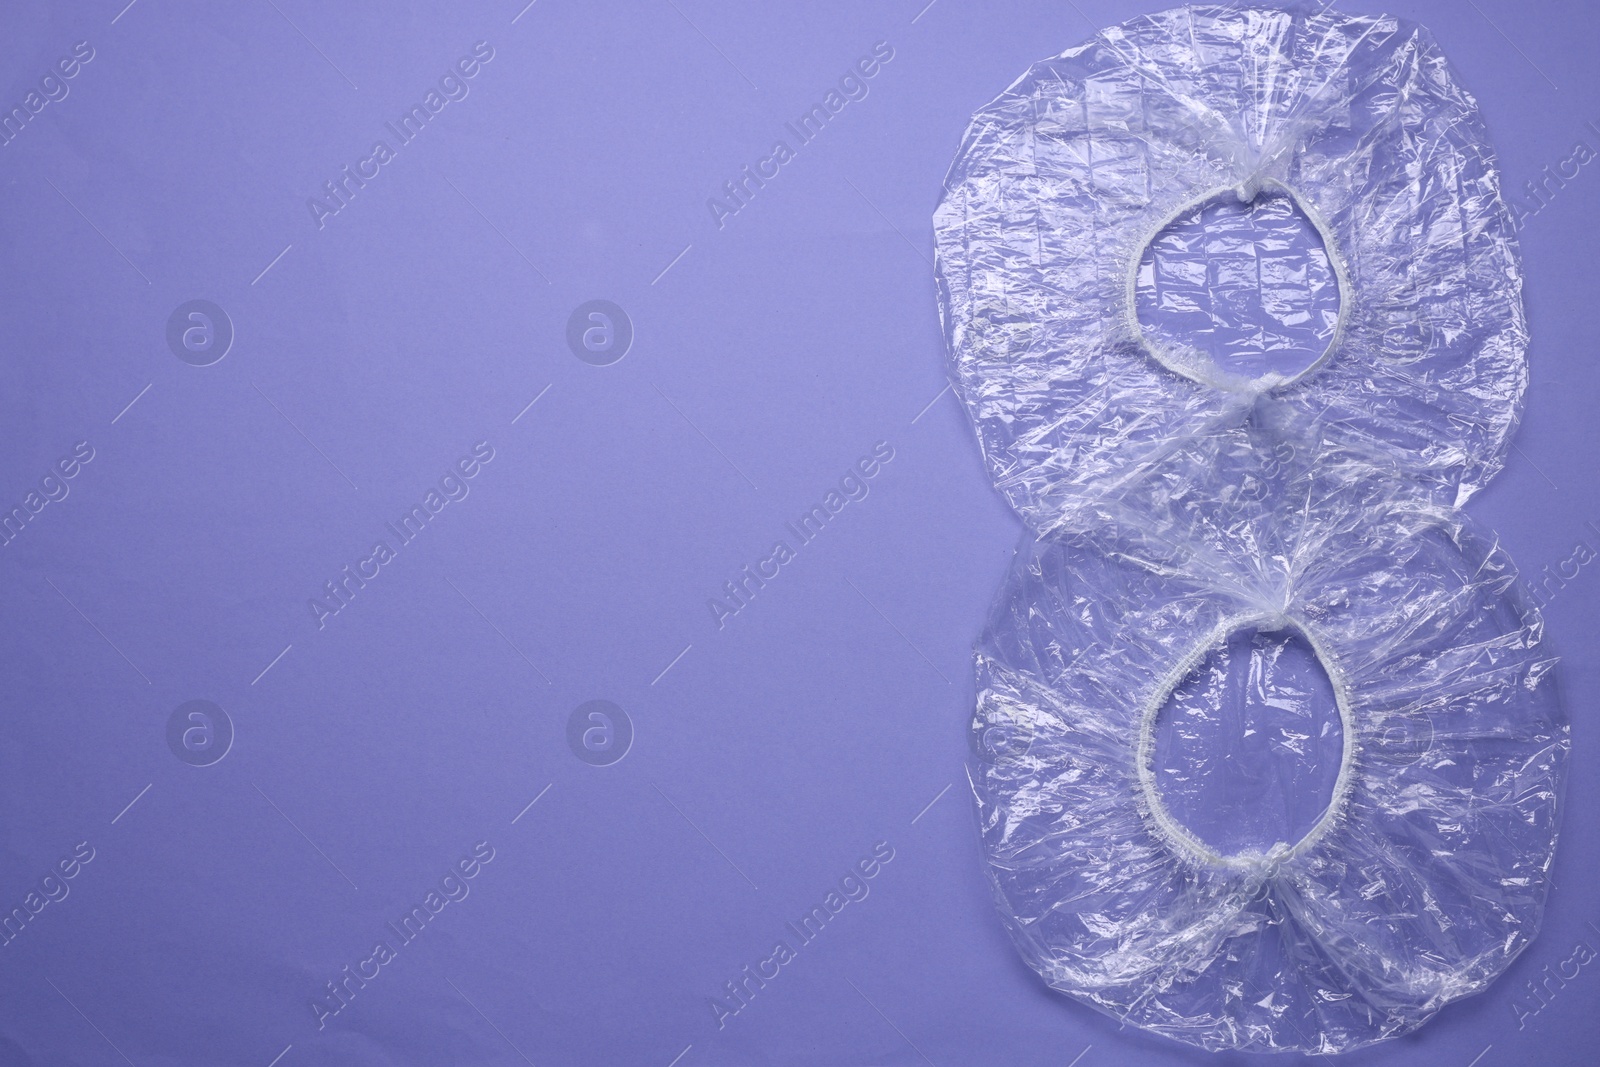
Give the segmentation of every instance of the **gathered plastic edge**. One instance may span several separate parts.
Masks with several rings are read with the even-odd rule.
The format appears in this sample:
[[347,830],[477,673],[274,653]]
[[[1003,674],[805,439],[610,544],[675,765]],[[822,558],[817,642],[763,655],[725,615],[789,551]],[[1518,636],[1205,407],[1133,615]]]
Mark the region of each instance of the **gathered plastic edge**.
[[[1279,613],[1259,612],[1230,616],[1218,624],[1165,675],[1140,710],[1135,759],[1143,809],[1157,837],[1173,851],[1194,864],[1265,875],[1275,872],[1278,866],[1308,852],[1336,825],[1344,810],[1353,785],[1357,751],[1356,728],[1350,686],[1342,668],[1312,627],[1303,621]],[[1155,720],[1171,695],[1207,654],[1219,647],[1232,634],[1251,626],[1267,631],[1294,630],[1304,637],[1331,682],[1342,729],[1342,747],[1340,763],[1328,803],[1317,822],[1295,843],[1279,842],[1265,852],[1222,853],[1208,845],[1173,816],[1160,797],[1154,773]]]
[[[1315,206],[1293,186],[1272,177],[1253,177],[1246,183],[1217,186],[1187,200],[1158,220],[1133,247],[1125,273],[1124,321],[1129,334],[1155,362],[1186,379],[1231,393],[1255,395],[1296,385],[1326,364],[1343,343],[1352,311],[1353,293],[1343,252],[1337,237]],[[1232,192],[1241,203],[1252,203],[1263,187],[1280,190],[1311,223],[1327,251],[1338,289],[1339,307],[1330,341],[1317,359],[1297,373],[1287,377],[1272,373],[1248,379],[1226,374],[1213,367],[1210,372],[1176,358],[1147,335],[1137,318],[1137,286],[1139,269],[1145,252],[1162,232],[1185,214]]]

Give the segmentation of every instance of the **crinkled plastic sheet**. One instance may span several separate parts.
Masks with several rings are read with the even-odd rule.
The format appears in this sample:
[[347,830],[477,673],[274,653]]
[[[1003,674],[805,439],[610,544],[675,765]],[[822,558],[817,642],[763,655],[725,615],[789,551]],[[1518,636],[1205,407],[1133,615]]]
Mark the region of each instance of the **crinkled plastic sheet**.
[[[1222,507],[1159,542],[1142,526],[1035,541],[1020,553],[979,647],[973,783],[1001,911],[1022,955],[1052,986],[1144,1028],[1211,1049],[1344,1051],[1417,1027],[1448,1001],[1483,989],[1531,939],[1538,927],[1554,845],[1558,788],[1568,742],[1537,620],[1502,552],[1457,511],[1333,490],[1295,524],[1280,524],[1269,505],[1233,510],[1232,539],[1214,538]],[[1312,491],[1327,488],[1311,454],[1293,481]],[[1299,649],[1298,683],[1284,686],[1280,660]],[[1227,692],[1230,682],[1254,688],[1254,708]],[[1314,804],[1274,818],[1286,797]]]
[[1051,986],[1139,1026],[1210,1049],[1345,1051],[1414,1029],[1450,1000],[1484,989],[1536,934],[1553,854],[1567,735],[1539,622],[1502,550],[1456,509],[1503,465],[1527,380],[1517,246],[1477,110],[1425,30],[1395,19],[1309,11],[1186,8],[1131,21],[1036,67],[974,117],[935,216],[941,305],[954,371],[996,483],[1040,539],[1022,548],[979,646],[973,782],[1001,913],[1023,955]]
[[[1135,19],[1035,67],[973,117],[935,216],[941,303],[958,388],[975,421],[995,482],[1030,523],[1045,531],[1060,521],[1072,500],[1108,491],[1161,457],[1170,445],[1244,420],[1252,393],[1284,384],[1280,376],[1240,377],[1165,333],[1147,334],[1135,314],[1142,254],[1167,225],[1220,198],[1291,200],[1325,244],[1329,272],[1262,271],[1257,283],[1263,306],[1322,306],[1331,274],[1341,308],[1323,352],[1282,397],[1306,418],[1322,418],[1356,444],[1408,454],[1412,480],[1441,502],[1461,504],[1501,467],[1526,385],[1526,333],[1512,224],[1477,109],[1427,31],[1394,18],[1199,7]],[[1180,249],[1164,249],[1168,276],[1183,263]]]

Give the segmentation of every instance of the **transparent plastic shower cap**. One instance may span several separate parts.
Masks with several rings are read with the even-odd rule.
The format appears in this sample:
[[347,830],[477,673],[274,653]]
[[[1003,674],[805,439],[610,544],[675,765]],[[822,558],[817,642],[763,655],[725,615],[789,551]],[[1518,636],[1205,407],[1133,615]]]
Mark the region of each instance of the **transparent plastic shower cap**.
[[[1525,948],[1539,926],[1556,835],[1556,810],[1568,742],[1536,611],[1522,599],[1503,553],[1457,513],[1406,504],[1387,512],[1348,498],[1330,508],[1356,508],[1338,527],[1364,531],[1307,543],[1317,558],[1296,571],[1217,579],[1195,566],[1204,554],[1149,555],[1150,540],[1113,531],[1030,544],[1019,556],[978,649],[978,698],[971,777],[999,908],[1020,953],[1052,987],[1132,1024],[1205,1049],[1344,1052],[1415,1029],[1451,1000],[1481,991]],[[1252,629],[1301,635],[1332,683],[1340,752],[1325,806],[1303,831],[1232,852],[1202,839],[1167,803],[1153,764],[1157,713],[1195,666],[1234,632]],[[1199,752],[1173,748],[1161,765],[1180,782],[1216,775]],[[1311,721],[1310,691],[1272,691],[1274,706]],[[1261,650],[1252,649],[1251,677],[1265,671]]]
[[[1514,229],[1474,99],[1457,85],[1431,34],[1397,18],[1303,11],[1192,6],[1134,19],[1036,66],[973,117],[934,217],[942,318],[955,376],[998,487],[1036,530],[1056,528],[1065,512],[1165,463],[1163,477],[1193,477],[1170,467],[1169,443],[1239,429],[1263,395],[1329,425],[1349,451],[1402,456],[1419,497],[1460,505],[1502,466],[1526,387],[1526,333]],[[1303,372],[1242,378],[1223,371],[1197,349],[1148,337],[1135,312],[1140,257],[1166,225],[1207,201],[1274,195],[1289,197],[1323,240],[1335,277],[1340,309],[1326,351]],[[1280,304],[1307,300],[1309,281],[1293,275],[1262,279],[1262,298]]]

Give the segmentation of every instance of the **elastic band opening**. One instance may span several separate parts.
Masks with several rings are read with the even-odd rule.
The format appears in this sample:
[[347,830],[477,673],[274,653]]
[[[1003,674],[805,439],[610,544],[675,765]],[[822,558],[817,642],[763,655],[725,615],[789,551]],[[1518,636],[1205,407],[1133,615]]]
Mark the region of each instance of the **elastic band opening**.
[[[1144,810],[1157,837],[1175,852],[1195,863],[1230,870],[1260,871],[1294,859],[1313,848],[1339,820],[1352,788],[1356,755],[1356,730],[1349,684],[1340,665],[1308,624],[1278,613],[1260,612],[1231,617],[1218,624],[1164,677],[1141,709],[1136,744],[1135,763]],[[1217,648],[1234,632],[1263,623],[1272,623],[1272,630],[1292,629],[1304,637],[1330,681],[1342,727],[1342,747],[1340,763],[1328,804],[1315,824],[1291,846],[1281,842],[1266,851],[1224,854],[1214,849],[1173,816],[1159,796],[1154,769],[1154,736],[1156,719],[1169,698],[1207,654]]]
[[[1247,183],[1219,186],[1189,199],[1165,216],[1136,243],[1126,269],[1123,317],[1130,335],[1155,362],[1186,379],[1227,392],[1256,394],[1295,385],[1325,364],[1342,343],[1351,313],[1351,290],[1346,264],[1335,235],[1318,210],[1293,187],[1272,177],[1252,177]],[[1137,318],[1137,285],[1139,268],[1145,253],[1161,232],[1189,212],[1229,193],[1245,204],[1253,200],[1260,190],[1269,188],[1281,191],[1312,225],[1327,252],[1338,289],[1339,307],[1331,339],[1317,360],[1288,378],[1271,373],[1250,380],[1229,375],[1212,365],[1210,372],[1182,361],[1147,335]]]

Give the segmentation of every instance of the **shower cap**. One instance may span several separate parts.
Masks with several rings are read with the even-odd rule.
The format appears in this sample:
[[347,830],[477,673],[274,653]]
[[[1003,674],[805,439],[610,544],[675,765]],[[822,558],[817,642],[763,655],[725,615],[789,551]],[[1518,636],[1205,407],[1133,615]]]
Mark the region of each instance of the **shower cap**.
[[[1568,738],[1540,620],[1498,543],[1457,509],[1503,465],[1526,385],[1526,336],[1516,244],[1478,112],[1426,31],[1392,17],[1195,6],[1133,20],[1037,66],[974,117],[935,215],[940,306],[955,377],[996,484],[1031,528],[978,646],[972,782],[1001,915],[1024,958],[1053,987],[1135,1025],[1210,1049],[1339,1053],[1406,1032],[1496,978],[1537,933],[1548,881]],[[1210,261],[1234,239],[1184,235],[1223,209],[1249,213],[1270,235],[1217,270]],[[1253,331],[1183,332],[1138,321],[1141,297],[1190,324],[1251,307],[1263,312]],[[1303,254],[1282,239],[1299,216],[1322,245]],[[1221,733],[1241,752],[1210,756],[1201,741]],[[1308,337],[1317,343],[1301,366],[1281,356]]]
[[[1555,807],[1568,742],[1535,612],[1522,596],[1505,555],[1458,512],[1424,507],[1393,510],[1375,527],[1371,508],[1341,499],[1302,541],[1299,565],[1261,583],[1215,582],[1181,558],[1149,559],[1128,553],[1117,534],[1071,535],[1021,552],[979,647],[973,780],[992,880],[1010,933],[1025,960],[1052,986],[1137,1026],[1210,1049],[1342,1052],[1414,1029],[1451,1000],[1483,990],[1531,940],[1539,924],[1555,837]],[[1230,658],[1245,660],[1263,708],[1244,730],[1264,749],[1321,745],[1333,758],[1288,780],[1256,780],[1182,742],[1220,727],[1215,689],[1228,683]],[[1227,818],[1255,824],[1261,799],[1317,786],[1328,799],[1320,814],[1305,811],[1291,834],[1227,851],[1180,820],[1163,797],[1221,804],[1208,836],[1250,837],[1215,831]],[[1331,702],[1313,686],[1287,684],[1273,657],[1287,636],[1305,645],[1324,672]],[[1156,727],[1163,706],[1178,713],[1163,737]],[[1241,633],[1257,645],[1239,652]]]
[[[1036,66],[973,117],[934,217],[941,314],[959,393],[971,413],[995,483],[1029,524],[1044,532],[1068,522],[1077,502],[1118,493],[1129,478],[1153,476],[1176,482],[1204,476],[1171,456],[1173,442],[1237,430],[1263,394],[1331,426],[1350,448],[1402,453],[1419,494],[1459,506],[1501,467],[1521,407],[1527,338],[1513,228],[1475,101],[1456,81],[1428,31],[1392,17],[1192,6],[1134,19]],[[1242,373],[1182,339],[1139,323],[1137,296],[1164,283],[1164,305],[1251,298],[1291,330],[1309,302],[1324,307],[1319,357],[1297,370]],[[1220,202],[1303,215],[1322,245],[1310,264],[1272,255],[1210,280],[1196,248],[1156,238]]]

